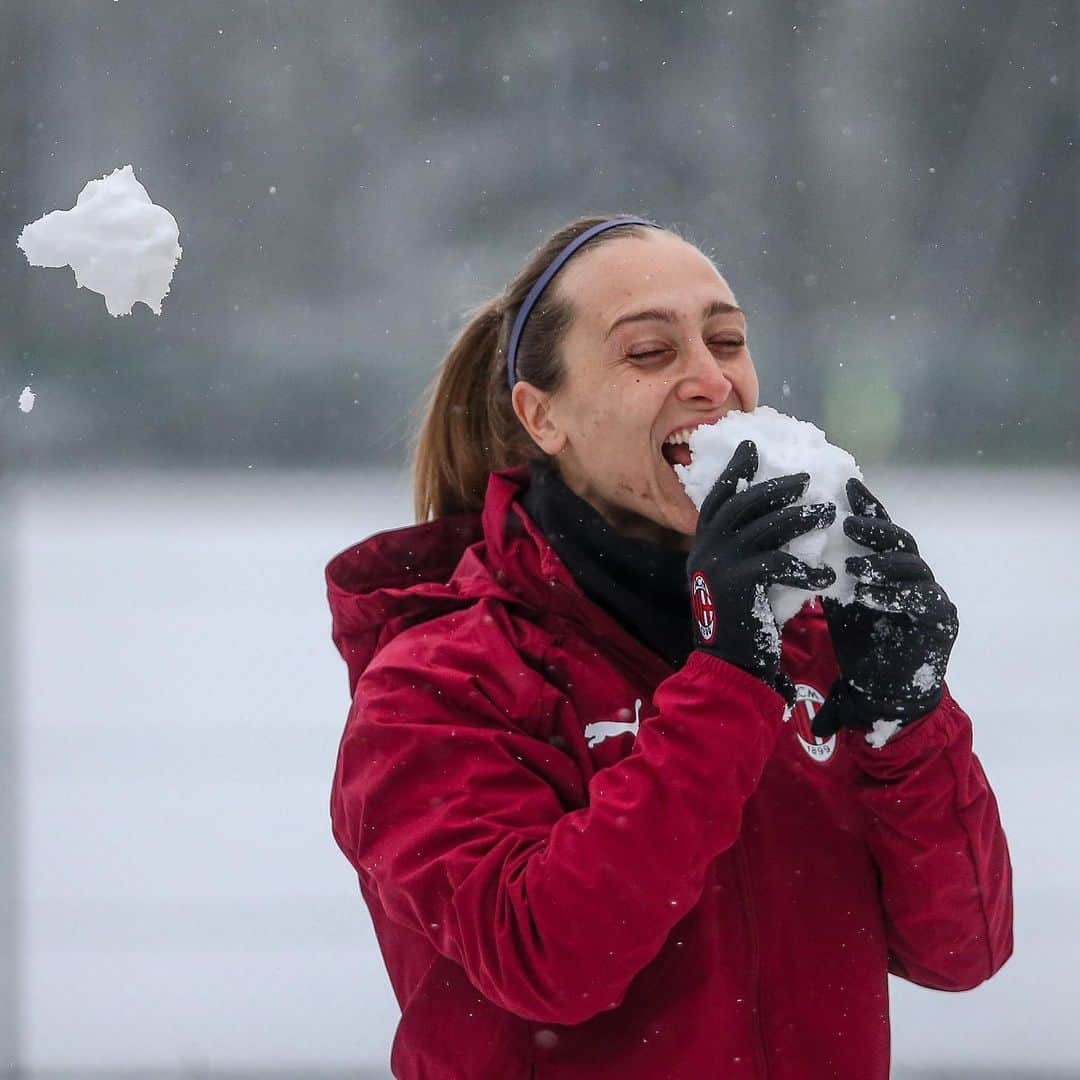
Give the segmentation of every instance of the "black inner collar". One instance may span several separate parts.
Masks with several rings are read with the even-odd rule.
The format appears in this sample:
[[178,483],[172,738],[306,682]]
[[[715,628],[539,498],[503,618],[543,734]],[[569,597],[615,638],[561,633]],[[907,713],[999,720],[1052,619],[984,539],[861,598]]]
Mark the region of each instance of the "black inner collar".
[[621,623],[632,635],[677,668],[684,663],[693,646],[686,568],[687,553],[617,533],[590,504],[571,491],[548,459],[529,463],[530,485],[521,502],[527,514],[537,524],[584,593]]

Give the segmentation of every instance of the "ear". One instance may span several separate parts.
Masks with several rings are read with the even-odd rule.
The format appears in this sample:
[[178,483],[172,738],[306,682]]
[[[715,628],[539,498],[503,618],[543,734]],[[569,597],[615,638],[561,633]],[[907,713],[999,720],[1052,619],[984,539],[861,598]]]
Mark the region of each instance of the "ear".
[[528,382],[518,381],[512,391],[512,402],[515,413],[522,425],[539,448],[551,457],[558,454],[566,443],[567,436],[559,424],[552,407],[552,395],[539,390]]

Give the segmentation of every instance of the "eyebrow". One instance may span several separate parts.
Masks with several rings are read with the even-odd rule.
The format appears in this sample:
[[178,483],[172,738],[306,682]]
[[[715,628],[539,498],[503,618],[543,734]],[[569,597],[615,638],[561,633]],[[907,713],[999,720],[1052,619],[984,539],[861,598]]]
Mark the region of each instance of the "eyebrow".
[[[604,336],[604,340],[608,339],[617,328],[627,323],[645,321],[654,321],[675,322],[678,318],[677,313],[671,309],[663,308],[653,308],[628,314],[620,317],[610,326]],[[745,312],[736,305],[715,299],[703,309],[702,316],[703,321],[720,314],[741,314],[745,317]]]

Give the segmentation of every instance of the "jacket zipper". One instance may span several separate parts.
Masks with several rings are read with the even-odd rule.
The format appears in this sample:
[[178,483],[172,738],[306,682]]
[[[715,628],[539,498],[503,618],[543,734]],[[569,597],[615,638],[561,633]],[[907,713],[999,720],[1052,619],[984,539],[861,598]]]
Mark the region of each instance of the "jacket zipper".
[[753,1009],[755,1036],[755,1046],[759,1076],[768,1079],[769,1072],[765,1041],[760,986],[760,946],[756,914],[750,883],[749,862],[741,836],[735,844],[739,874],[748,926],[751,951],[751,982],[753,997]]

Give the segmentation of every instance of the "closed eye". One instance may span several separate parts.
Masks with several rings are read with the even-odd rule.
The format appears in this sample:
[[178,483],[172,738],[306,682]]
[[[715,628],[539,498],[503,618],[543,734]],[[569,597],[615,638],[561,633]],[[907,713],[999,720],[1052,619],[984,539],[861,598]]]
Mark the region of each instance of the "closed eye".
[[[675,352],[673,348],[664,348],[660,349],[651,349],[627,353],[625,358],[637,362],[650,362]],[[746,342],[744,337],[710,339],[709,345],[711,348],[724,350],[739,349],[745,346]]]

